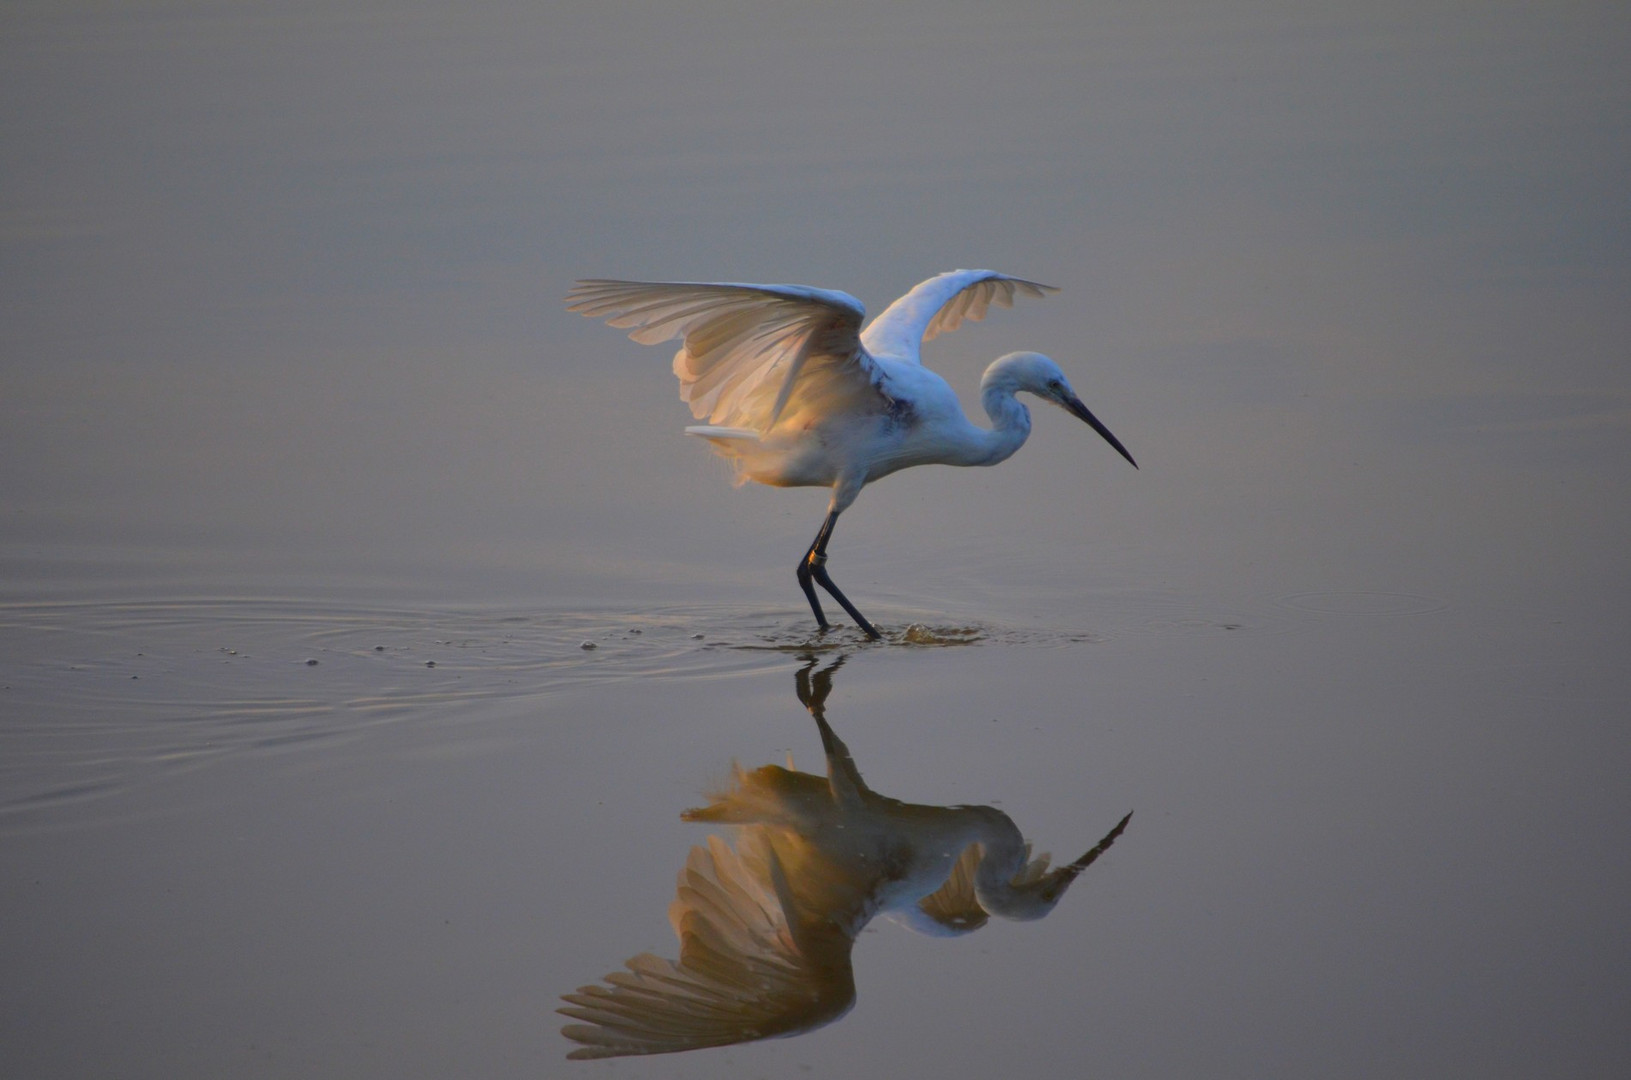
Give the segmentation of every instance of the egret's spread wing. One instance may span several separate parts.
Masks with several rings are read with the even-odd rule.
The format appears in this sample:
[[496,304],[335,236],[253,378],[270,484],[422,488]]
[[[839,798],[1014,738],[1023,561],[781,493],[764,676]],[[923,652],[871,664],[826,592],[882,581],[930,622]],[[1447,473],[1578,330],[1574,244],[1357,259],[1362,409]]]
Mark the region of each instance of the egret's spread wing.
[[799,286],[776,285],[633,282],[584,279],[568,293],[569,310],[606,319],[612,327],[631,328],[630,338],[651,345],[678,337],[684,341],[674,360],[674,370],[681,383],[681,396],[696,417],[713,425],[766,431],[782,418],[790,403],[801,396],[862,393],[878,400],[880,375],[860,345],[858,331],[865,314],[860,302],[844,293]]
[[1011,307],[1017,293],[1041,298],[1057,288],[987,270],[958,270],[938,275],[921,283],[893,303],[872,322],[861,335],[862,344],[872,355],[917,361],[921,343],[960,326],[963,320],[982,321],[993,302],[1002,307]]
[[564,1036],[583,1045],[567,1056],[578,1059],[661,1053],[732,1044],[805,1031],[838,1018],[854,1003],[854,988],[848,938],[788,921],[793,907],[780,863],[769,845],[753,843],[750,831],[738,851],[712,836],[707,847],[695,846],[681,875],[669,918],[682,943],[678,963],[644,953],[626,962],[627,971],[606,975],[607,986],[591,985],[562,997],[571,1004],[558,1011],[583,1022],[563,1027]]

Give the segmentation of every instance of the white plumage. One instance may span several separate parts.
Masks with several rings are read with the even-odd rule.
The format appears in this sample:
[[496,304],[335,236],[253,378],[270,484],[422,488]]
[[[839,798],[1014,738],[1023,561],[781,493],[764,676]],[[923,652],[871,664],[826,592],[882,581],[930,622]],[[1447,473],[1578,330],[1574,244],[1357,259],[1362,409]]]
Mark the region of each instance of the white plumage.
[[581,280],[569,294],[569,309],[630,330],[631,339],[647,344],[682,339],[672,366],[694,417],[707,423],[687,428],[734,462],[740,478],[776,486],[827,486],[833,491],[825,523],[798,566],[798,579],[822,629],[828,627],[813,585],[824,587],[872,638],[880,635],[837,588],[825,570],[826,548],[836,521],[865,484],[903,468],[919,464],[993,465],[1012,455],[1030,435],[1030,413],[1014,396],[1023,390],[1061,406],[1088,423],[1131,463],[1133,457],[1078,399],[1056,363],[1037,353],[1011,353],[992,363],[982,379],[982,402],[992,424],[988,429],[969,422],[948,383],[920,363],[920,344],[969,320],[982,320],[993,303],[1008,308],[1017,294],[1042,297],[1055,288],[986,270],[958,270],[919,283],[863,329],[864,307],[848,294],[805,286]]

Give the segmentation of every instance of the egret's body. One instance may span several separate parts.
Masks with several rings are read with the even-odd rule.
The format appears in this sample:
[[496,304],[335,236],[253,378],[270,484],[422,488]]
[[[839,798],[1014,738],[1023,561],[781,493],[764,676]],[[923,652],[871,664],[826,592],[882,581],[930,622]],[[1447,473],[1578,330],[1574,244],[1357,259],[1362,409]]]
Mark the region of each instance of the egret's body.
[[960,270],[939,275],[916,286],[863,329],[864,307],[848,294],[799,286],[581,280],[569,295],[571,309],[631,329],[631,337],[647,345],[681,337],[673,368],[681,383],[681,397],[706,424],[687,428],[734,462],[739,478],[776,486],[824,486],[833,490],[826,520],[798,567],[798,580],[822,629],[829,627],[812,586],[823,586],[872,638],[880,635],[829,579],[826,550],[836,520],[866,484],[905,467],[926,464],[989,466],[1005,460],[1024,444],[1031,430],[1030,410],[1015,397],[1022,390],[1059,405],[1091,425],[1132,464],[1132,456],[1078,399],[1056,363],[1039,353],[1011,353],[993,362],[982,378],[982,403],[992,426],[983,428],[967,419],[951,386],[920,363],[920,344],[968,319],[981,320],[992,302],[1008,307],[1017,292],[1043,297],[1050,287],[985,270]]

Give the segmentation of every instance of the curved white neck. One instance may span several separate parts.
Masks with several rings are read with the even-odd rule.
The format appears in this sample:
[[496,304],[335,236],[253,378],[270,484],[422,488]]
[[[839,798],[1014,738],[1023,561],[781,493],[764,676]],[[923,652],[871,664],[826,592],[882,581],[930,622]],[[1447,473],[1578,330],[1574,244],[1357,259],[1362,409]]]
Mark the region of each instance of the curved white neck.
[[1016,388],[1010,380],[990,370],[982,381],[982,404],[993,425],[980,440],[983,453],[976,464],[994,465],[1013,455],[1028,439],[1032,428],[1030,410],[1016,398]]
[[975,871],[975,892],[981,906],[989,913],[1010,919],[1031,920],[1042,918],[1050,912],[1076,875],[1078,868],[1071,866],[1056,867],[1038,876],[1028,875],[1023,882],[1016,880],[1029,864],[1030,851],[1014,823],[1002,812],[990,807],[972,807],[966,809],[979,812],[980,820],[977,828],[983,856]]
[[1018,829],[1007,815],[991,807],[971,807],[967,809],[978,813],[977,837],[982,849],[982,858],[975,871],[975,889],[982,906],[992,913],[1006,915],[1016,900],[1013,879],[1026,866],[1028,850]]

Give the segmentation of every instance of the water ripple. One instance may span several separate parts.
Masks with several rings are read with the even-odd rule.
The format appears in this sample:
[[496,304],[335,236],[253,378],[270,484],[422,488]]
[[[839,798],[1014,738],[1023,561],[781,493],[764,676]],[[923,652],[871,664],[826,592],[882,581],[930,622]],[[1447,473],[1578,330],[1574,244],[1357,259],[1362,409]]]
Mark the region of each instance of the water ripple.
[[0,604],[0,693],[7,719],[0,726],[0,819],[7,827],[44,809],[114,794],[143,774],[194,767],[234,754],[275,752],[358,736],[373,726],[411,719],[444,720],[504,700],[554,693],[607,680],[716,678],[781,665],[786,655],[877,649],[1023,645],[1057,647],[1094,641],[1088,633],[1029,630],[974,621],[947,623],[908,618],[881,624],[886,640],[872,643],[852,626],[816,631],[806,611],[697,606],[638,610],[437,609],[258,597]]

